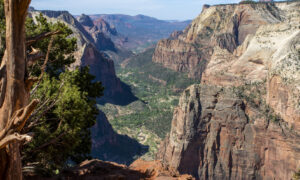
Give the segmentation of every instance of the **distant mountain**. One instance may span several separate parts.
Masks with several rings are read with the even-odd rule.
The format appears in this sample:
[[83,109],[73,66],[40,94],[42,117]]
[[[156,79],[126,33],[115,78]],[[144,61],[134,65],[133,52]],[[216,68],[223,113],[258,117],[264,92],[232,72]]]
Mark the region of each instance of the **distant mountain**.
[[192,21],[169,21],[159,20],[155,18],[147,16],[141,15],[133,16],[118,14],[98,14],[94,15],[90,15],[91,19],[93,20],[95,25],[101,18],[107,22],[118,31],[119,35],[126,38],[123,41],[123,46],[128,49],[135,51],[140,51],[147,47],[148,47],[152,44],[154,44],[158,41],[163,38],[167,38],[173,31],[183,30]]
[[132,55],[132,52],[124,46],[124,42],[126,42],[126,38],[119,34],[116,29],[113,25],[111,25],[103,19],[99,18],[93,21],[90,17],[84,14],[80,15],[82,16],[77,16],[76,18],[78,22],[82,25],[84,29],[92,38],[95,46],[96,46],[98,50],[105,52],[109,57],[113,59],[116,64],[118,64],[124,60]]

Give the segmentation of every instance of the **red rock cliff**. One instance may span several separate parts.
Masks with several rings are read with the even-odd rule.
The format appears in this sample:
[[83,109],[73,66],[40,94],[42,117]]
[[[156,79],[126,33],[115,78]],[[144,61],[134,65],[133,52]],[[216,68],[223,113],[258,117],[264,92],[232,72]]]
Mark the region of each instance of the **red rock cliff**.
[[180,99],[179,107],[175,110],[170,134],[162,145],[159,157],[166,164],[171,168],[177,169],[181,173],[191,174],[198,179],[291,179],[296,171],[300,166],[300,137],[298,133],[288,128],[286,123],[282,122],[278,123],[273,123],[270,119],[265,118],[264,114],[257,109],[252,107],[236,96],[233,90],[215,86],[195,85],[186,90]]
[[[283,2],[271,4],[230,5],[207,7],[197,19],[208,19],[212,17],[205,14],[224,12],[233,12],[227,21],[222,20],[219,24],[228,24],[219,31],[227,31],[232,19],[237,12],[243,13],[236,16],[245,20],[239,21],[239,35],[230,33],[226,35],[236,40],[236,47],[219,44],[215,46],[209,46],[212,50],[203,70],[201,85],[190,86],[183,94],[179,103],[179,107],[175,109],[170,134],[162,144],[158,157],[163,160],[165,165],[178,170],[182,173],[192,174],[198,179],[292,179],[293,175],[300,167],[300,104],[300,55],[300,20],[300,2],[289,3]],[[185,43],[201,41],[196,37],[201,36],[203,28],[207,27],[204,20],[197,25],[191,25],[192,33],[185,32],[185,36],[179,36],[179,40],[169,40],[171,45],[175,41],[181,41]],[[175,61],[181,62],[176,57],[176,53],[172,55]],[[189,59],[194,59],[187,55],[182,51]],[[165,58],[165,62],[173,63]],[[218,22],[218,15],[214,19]],[[157,54],[152,57],[156,60]],[[221,17],[226,19],[227,15]],[[254,26],[250,27],[253,22]]]
[[209,61],[214,51],[214,47],[218,46],[231,52],[233,52],[237,47],[243,43],[248,34],[255,34],[255,33],[260,25],[277,23],[282,20],[278,14],[279,10],[275,5],[269,4],[258,4],[256,5],[246,4],[244,5],[224,5],[208,7],[204,8],[201,14],[179,35],[175,39],[171,37],[169,40],[162,40],[158,43],[153,57],[153,61],[161,64],[168,68],[181,72],[190,72],[191,77],[199,77],[200,73],[194,72],[202,69],[198,67],[206,64],[201,61]]

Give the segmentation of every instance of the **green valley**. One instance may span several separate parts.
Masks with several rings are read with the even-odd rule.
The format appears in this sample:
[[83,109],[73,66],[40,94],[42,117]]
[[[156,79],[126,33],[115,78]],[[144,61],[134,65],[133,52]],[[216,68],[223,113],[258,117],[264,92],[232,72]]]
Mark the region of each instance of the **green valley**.
[[152,62],[152,55],[155,49],[151,48],[142,53],[135,56],[123,62],[117,69],[117,75],[123,82],[130,86],[133,94],[139,99],[125,106],[120,106],[111,104],[99,105],[99,107],[106,115],[109,121],[117,132],[121,134],[125,134],[139,141],[141,144],[149,146],[149,152],[142,156],[146,159],[153,159],[161,141],[170,130],[174,107],[178,105],[179,96],[184,89],[190,85],[199,82],[196,80],[188,78],[188,74],[180,73],[165,68],[158,64]]

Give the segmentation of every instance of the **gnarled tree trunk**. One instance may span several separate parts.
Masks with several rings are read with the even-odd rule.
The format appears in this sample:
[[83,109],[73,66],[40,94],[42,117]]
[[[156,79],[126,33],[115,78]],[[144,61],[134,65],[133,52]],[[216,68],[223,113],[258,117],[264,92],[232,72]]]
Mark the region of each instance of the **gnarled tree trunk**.
[[0,67],[0,123],[0,179],[17,180],[22,179],[21,159],[20,157],[19,146],[22,141],[29,139],[29,136],[19,134],[28,118],[37,104],[36,100],[29,104],[30,92],[29,81],[26,77],[26,68],[25,21],[27,14],[27,10],[31,0],[4,0],[6,21],[6,51]]

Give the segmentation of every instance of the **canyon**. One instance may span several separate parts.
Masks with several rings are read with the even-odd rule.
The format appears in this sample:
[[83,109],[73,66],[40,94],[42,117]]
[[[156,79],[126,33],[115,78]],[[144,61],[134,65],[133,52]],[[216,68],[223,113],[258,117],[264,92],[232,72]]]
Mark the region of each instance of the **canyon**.
[[[118,42],[123,42],[124,36],[120,34],[115,27],[107,22],[102,18],[93,19],[89,16],[83,14],[80,16],[72,16],[68,11],[55,11],[45,10],[41,11],[31,8],[29,14],[33,19],[37,18],[41,13],[51,22],[61,22],[65,24],[73,31],[73,35],[70,37],[75,37],[77,40],[77,50],[75,54],[76,61],[68,68],[73,69],[80,67],[89,66],[91,74],[95,76],[95,81],[101,81],[103,86],[105,87],[104,96],[97,100],[100,107],[101,104],[108,104],[122,106],[127,105],[138,100],[131,91],[131,88],[119,79],[116,74],[116,67],[126,58],[133,55],[126,45]],[[126,134],[120,134],[112,127],[105,114],[100,110],[96,125],[92,130],[92,156],[102,160],[111,161],[128,165],[133,162],[136,158],[141,156],[149,150],[148,145],[141,144],[137,140],[127,136]],[[176,24],[150,18],[153,24],[158,23],[172,24]],[[176,26],[171,25],[170,29],[164,30],[170,33]],[[157,40],[167,33],[156,35]],[[139,23],[143,23],[143,20],[139,20]],[[152,36],[150,32],[149,38]],[[125,146],[127,148],[121,148]],[[148,32],[143,32],[147,34]]]
[[[76,168],[66,172],[66,176],[75,177],[80,174],[89,178],[104,173],[98,170],[116,168],[118,177],[108,174],[109,178],[158,179],[194,179],[190,176],[178,174],[189,174],[198,179],[291,179],[300,167],[300,20],[300,1],[293,2],[251,3],[216,5],[212,6],[204,5],[201,14],[191,22],[167,22],[140,15],[135,16],[115,15],[83,15],[74,17],[65,11],[31,11],[31,16],[35,17],[41,12],[51,21],[63,21],[72,29],[77,40],[78,50],[76,54],[76,61],[71,68],[89,65],[91,73],[106,87],[104,98],[99,99],[100,114],[92,133],[93,144],[92,153],[93,157],[103,160],[126,164],[130,167],[94,160],[84,162]],[[157,23],[153,31],[145,36],[138,33],[149,29],[145,22]],[[159,41],[154,48],[145,42],[149,41],[153,44],[163,36],[168,38]],[[155,36],[159,27],[163,28],[163,33]],[[168,28],[163,26],[174,23]]]
[[182,173],[192,174],[197,179],[291,179],[300,166],[300,133],[299,129],[300,117],[300,85],[299,63],[300,53],[300,2],[279,2],[274,3],[239,4],[229,5],[204,6],[201,14],[194,20],[190,26],[177,36],[159,42],[153,56],[153,61],[180,72],[188,72],[191,78],[201,78],[201,84],[192,86],[185,90],[180,98],[179,106],[174,110],[171,131],[162,144],[158,156],[165,165]]
[[95,22],[99,21],[103,21],[107,22],[110,26],[115,28],[120,33],[116,36],[111,36],[115,44],[119,45],[136,53],[142,52],[146,47],[157,44],[155,43],[161,39],[168,37],[173,31],[177,30],[181,30],[185,28],[191,21],[190,20],[182,21],[169,21],[161,20],[151,17],[143,15],[139,15],[133,16],[118,14],[94,14],[89,17]]

